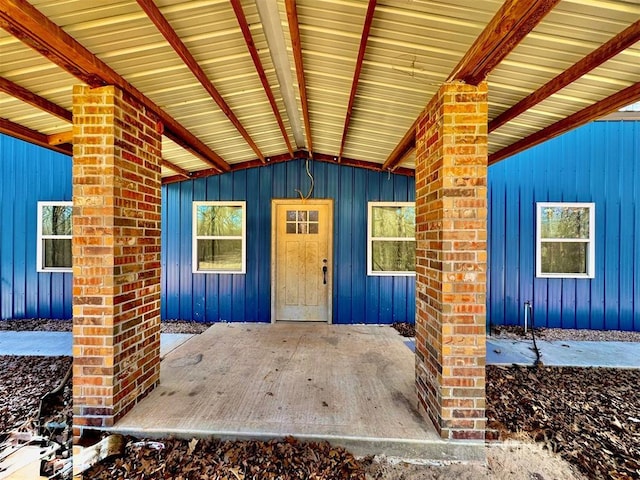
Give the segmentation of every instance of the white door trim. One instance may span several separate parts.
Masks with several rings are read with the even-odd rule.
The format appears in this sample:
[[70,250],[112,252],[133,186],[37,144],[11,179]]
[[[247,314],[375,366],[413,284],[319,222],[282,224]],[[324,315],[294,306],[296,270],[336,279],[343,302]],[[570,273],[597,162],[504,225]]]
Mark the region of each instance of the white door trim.
[[290,205],[294,206],[303,205],[326,205],[329,210],[329,219],[327,227],[328,236],[327,255],[328,264],[327,281],[327,285],[328,293],[327,297],[328,307],[328,314],[327,323],[332,325],[333,281],[333,244],[334,240],[333,235],[333,216],[334,212],[333,205],[333,199],[311,199],[305,200],[292,198],[294,199],[272,199],[272,205],[271,214],[272,218],[271,251],[271,323],[276,323],[276,307],[277,295],[276,288],[277,260],[276,256],[277,240],[277,207],[281,205]]

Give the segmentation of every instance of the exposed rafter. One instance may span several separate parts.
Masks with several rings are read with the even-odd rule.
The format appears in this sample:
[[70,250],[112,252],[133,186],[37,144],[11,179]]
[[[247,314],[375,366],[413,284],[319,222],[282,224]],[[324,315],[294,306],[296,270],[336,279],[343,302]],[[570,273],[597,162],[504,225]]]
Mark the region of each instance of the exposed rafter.
[[11,81],[0,76],[0,90],[20,100],[59,118],[64,121],[71,122],[73,117],[71,112],[30,91]]
[[596,119],[616,111],[623,107],[640,100],[640,81],[598,102],[575,113],[553,124],[494,153],[489,156],[489,165],[494,164],[511,156],[589,122]]
[[6,134],[33,144],[68,155],[72,155],[72,146],[69,144],[54,144],[50,143],[50,136],[36,131],[2,118],[0,118],[0,133]]
[[265,162],[264,156],[258,147],[232,110],[210,80],[207,75],[183,42],[152,0],[137,0],[137,2],[167,41],[222,111],[227,117],[252,149],[261,161]]
[[489,122],[489,132],[493,131],[578,79],[584,75],[634,44],[640,40],[640,19],[617,35],[554,78]]
[[122,77],[25,0],[0,0],[0,26],[19,39],[68,72],[94,88],[106,85],[114,85],[126,92],[155,114],[164,123],[165,129],[173,132],[180,140],[179,144],[188,145],[190,150],[207,164],[221,171],[229,171],[230,167],[225,161],[157,105],[129,83]]
[[350,122],[354,103],[359,81],[362,66],[368,40],[375,10],[377,0],[369,0],[369,2],[366,14],[356,63],[352,85],[348,103],[342,137],[338,157],[338,163],[341,162]]
[[282,134],[288,150],[292,159],[294,155],[294,151],[289,139],[284,123],[277,106],[276,101],[270,86],[256,47],[246,18],[244,14],[240,0],[230,0],[250,54],[266,95],[268,99]]
[[296,69],[296,73],[300,95],[307,142],[307,148],[310,156],[313,152],[313,148],[306,89],[305,73],[302,55],[301,39],[300,35],[298,19],[297,8],[295,0],[285,0],[286,9]]
[[447,81],[461,80],[468,84],[476,85],[485,80],[488,75],[555,6],[561,0],[506,0],[451,73]]
[[190,178],[190,173],[186,170],[165,159],[162,159],[161,164],[177,173],[180,176],[184,178]]

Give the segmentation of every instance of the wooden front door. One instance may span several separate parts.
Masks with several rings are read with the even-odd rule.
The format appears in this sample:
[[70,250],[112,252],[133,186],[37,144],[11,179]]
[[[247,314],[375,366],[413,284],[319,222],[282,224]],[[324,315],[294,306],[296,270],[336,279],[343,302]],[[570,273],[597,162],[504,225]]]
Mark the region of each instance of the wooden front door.
[[272,321],[306,321],[331,322],[332,262],[332,246],[333,204],[331,200],[273,200],[272,211],[273,246],[272,251]]

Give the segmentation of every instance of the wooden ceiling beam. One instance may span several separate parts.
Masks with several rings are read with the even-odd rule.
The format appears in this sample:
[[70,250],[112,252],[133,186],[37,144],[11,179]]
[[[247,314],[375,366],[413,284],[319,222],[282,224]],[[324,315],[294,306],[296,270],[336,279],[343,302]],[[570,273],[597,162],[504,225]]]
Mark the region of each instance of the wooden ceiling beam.
[[369,0],[368,6],[363,27],[359,49],[355,67],[354,74],[345,118],[345,122],[338,156],[338,163],[341,162],[349,127],[354,103],[357,90],[363,62],[374,14],[376,6],[377,0]]
[[18,124],[6,119],[0,118],[0,132],[27,142],[70,156],[73,154],[73,147],[69,144],[53,144],[49,143],[49,136]]
[[137,0],[137,2],[167,41],[200,83],[221,110],[228,118],[257,156],[264,163],[265,161],[264,156],[258,147],[240,121],[213,84],[197,61],[155,4],[153,0]]
[[489,132],[492,132],[573,82],[615,56],[640,40],[640,19],[617,35],[551,80],[489,122]]
[[591,121],[616,111],[621,108],[636,102],[640,100],[640,81],[604,99],[526,137],[494,153],[489,155],[489,166],[509,157],[587,123]]
[[221,171],[230,171],[230,166],[219,156],[173,118],[77,41],[25,0],[0,0],[0,26],[17,38],[63,69],[94,88],[106,85],[114,85],[126,92],[152,112],[162,121],[166,130],[171,130],[180,140],[179,144],[185,146],[207,164]]
[[463,81],[468,84],[476,85],[485,80],[488,75],[557,4],[561,0],[506,0],[451,73],[447,81]]
[[191,174],[186,170],[163,158],[161,161],[161,165],[166,167],[172,170],[177,174],[182,177],[185,178],[190,178]]
[[415,149],[415,136],[419,117],[414,122],[388,157],[384,163],[382,168],[385,170],[394,170],[399,165],[400,161],[406,158],[407,153]]
[[286,11],[289,27],[298,84],[302,107],[303,117],[307,142],[308,155],[312,156],[313,152],[313,147],[310,123],[308,103],[306,89],[305,73],[302,54],[301,40],[299,28],[296,0],[285,0]]
[[274,95],[270,86],[251,33],[250,28],[243,10],[240,0],[230,0],[243,35],[247,47],[265,92],[285,142],[286,147],[292,159],[294,155],[294,151],[289,139],[283,120],[278,109]]
[[71,112],[48,100],[3,77],[0,77],[0,90],[14,97],[39,109],[70,123],[72,122],[73,117]]

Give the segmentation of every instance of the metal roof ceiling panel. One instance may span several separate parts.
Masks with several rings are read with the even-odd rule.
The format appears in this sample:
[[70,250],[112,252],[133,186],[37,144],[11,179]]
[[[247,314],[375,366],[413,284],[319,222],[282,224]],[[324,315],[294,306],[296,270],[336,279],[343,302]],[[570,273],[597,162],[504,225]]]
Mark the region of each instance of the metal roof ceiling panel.
[[[500,0],[377,0],[354,98],[350,96],[368,4],[367,0],[296,0],[310,127],[315,152],[337,156],[345,134],[343,156],[383,164],[441,84],[447,79],[504,2]],[[242,128],[265,157],[287,153],[286,143],[250,54],[239,21],[229,0],[153,0],[157,7],[229,107],[232,119],[225,114],[135,0],[104,0],[88,3],[84,0],[32,0],[35,7],[231,165],[257,159],[257,153],[238,128]],[[563,0],[489,73],[489,117],[494,118],[595,50],[640,18],[640,3],[633,1],[591,0]],[[640,47],[637,43],[490,133],[490,152],[496,152],[639,81],[640,73]],[[284,52],[272,51],[255,0],[239,1],[287,138],[294,146],[294,128],[304,133],[303,110],[296,72],[293,47],[284,0],[259,0],[276,8],[276,22],[284,41]],[[71,87],[82,82],[2,29],[0,33],[0,76],[65,109],[71,110]],[[0,92],[0,116],[47,135],[70,129],[68,122]],[[163,141],[163,158],[189,171],[209,169],[210,165],[165,137]],[[294,112],[288,112],[272,55],[283,54],[286,64],[284,75],[290,76]],[[402,166],[413,167],[416,157],[409,153]],[[351,103],[350,122],[345,133],[345,118]],[[175,172],[163,166],[162,176],[173,176]]]

